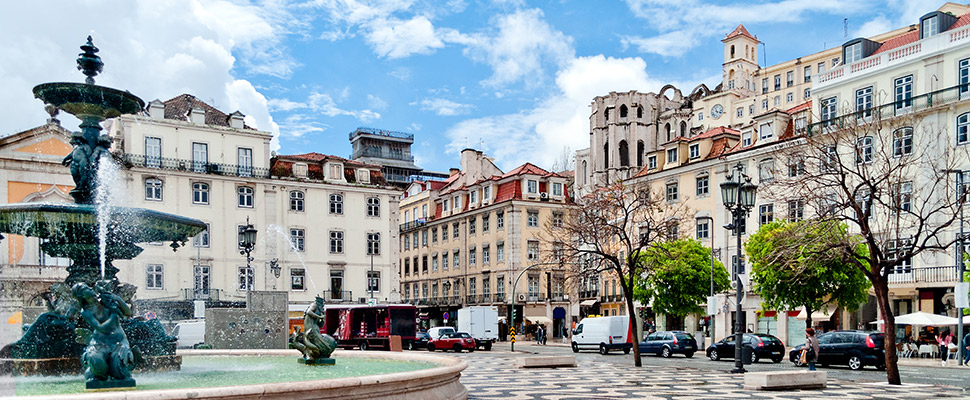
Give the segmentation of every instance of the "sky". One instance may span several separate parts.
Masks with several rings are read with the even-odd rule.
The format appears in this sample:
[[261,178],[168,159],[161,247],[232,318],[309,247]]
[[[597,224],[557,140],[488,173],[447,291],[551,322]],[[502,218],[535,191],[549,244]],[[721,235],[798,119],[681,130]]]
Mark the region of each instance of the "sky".
[[[261,0],[39,0],[3,2],[0,6],[0,35],[5,41],[0,53],[0,137],[45,124],[43,104],[32,96],[31,87],[44,82],[84,81],[74,62],[87,35],[92,35],[106,66],[96,83],[129,91],[147,101],[166,100],[183,93],[191,94],[225,112],[242,111],[249,125],[274,134],[273,149],[282,155],[315,152],[350,157],[349,133],[360,126],[414,133],[413,153],[417,166],[437,172],[458,166],[462,148],[484,150],[505,172],[527,161],[549,169],[563,153],[589,147],[589,105],[594,97],[617,91],[655,92],[669,82],[686,93],[702,82],[713,88],[721,81],[722,44],[719,40],[741,23],[764,43],[762,55],[767,66],[840,45],[849,39],[877,34],[918,22],[918,17],[944,4],[925,0],[794,0],[737,2],[696,0],[551,0],[547,1],[485,0]],[[77,120],[61,114],[62,125],[76,131]]]

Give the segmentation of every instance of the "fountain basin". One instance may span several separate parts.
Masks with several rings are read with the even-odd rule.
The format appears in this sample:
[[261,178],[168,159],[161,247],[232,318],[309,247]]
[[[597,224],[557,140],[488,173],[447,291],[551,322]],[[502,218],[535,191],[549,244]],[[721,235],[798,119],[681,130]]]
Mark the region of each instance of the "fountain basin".
[[[179,372],[167,372],[156,374],[134,374],[139,386],[134,391],[83,393],[83,377],[64,377],[67,385],[77,389],[75,394],[41,395],[46,399],[80,400],[89,399],[249,399],[272,398],[301,399],[467,399],[467,391],[459,380],[461,373],[467,366],[467,362],[453,357],[421,353],[338,351],[333,354],[337,361],[337,366],[309,366],[297,363],[301,353],[294,350],[190,350],[178,352],[183,358],[183,370]],[[210,373],[217,382],[198,384],[205,387],[151,389],[178,380],[176,374],[204,375]],[[349,376],[338,368],[350,368],[357,363],[364,370],[360,376]],[[219,372],[219,368],[228,368],[237,372],[236,378],[227,378]],[[263,382],[271,374],[278,374],[283,381]],[[367,370],[399,371],[367,375]],[[23,393],[32,393],[29,387],[20,386]],[[218,365],[211,365],[215,359],[223,359]],[[319,376],[335,376],[329,379],[319,379]],[[12,384],[17,388],[17,380]]]
[[33,88],[34,95],[45,102],[80,118],[89,117],[97,117],[101,120],[116,117],[123,114],[134,114],[140,112],[144,107],[144,102],[129,92],[91,84],[67,82],[56,82],[38,85]]

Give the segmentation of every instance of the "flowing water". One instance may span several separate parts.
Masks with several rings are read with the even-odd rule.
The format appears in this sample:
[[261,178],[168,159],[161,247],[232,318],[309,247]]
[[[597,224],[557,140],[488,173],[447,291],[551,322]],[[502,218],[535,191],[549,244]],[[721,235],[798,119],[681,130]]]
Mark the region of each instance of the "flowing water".
[[[415,371],[439,366],[439,364],[425,362],[359,358],[338,358],[334,366],[309,366],[297,363],[297,356],[184,356],[180,371],[149,373],[136,373],[134,377],[137,382],[136,390],[147,390],[231,386],[242,384],[253,384],[306,381]],[[22,377],[13,377],[13,389],[17,396],[47,395],[77,393],[83,393],[85,377],[79,375],[68,376]]]
[[122,176],[119,165],[108,155],[104,155],[98,164],[95,203],[97,208],[99,251],[101,267],[101,278],[105,278],[107,236],[109,229],[116,228],[109,225],[111,220],[110,216],[113,209],[127,204],[127,192],[126,183]]
[[287,232],[286,228],[273,224],[269,224],[267,227],[269,232],[283,238],[283,239],[288,246],[290,252],[297,257],[305,272],[305,276],[313,293],[319,294],[311,276],[312,276],[306,265],[302,252],[295,246],[292,236]]

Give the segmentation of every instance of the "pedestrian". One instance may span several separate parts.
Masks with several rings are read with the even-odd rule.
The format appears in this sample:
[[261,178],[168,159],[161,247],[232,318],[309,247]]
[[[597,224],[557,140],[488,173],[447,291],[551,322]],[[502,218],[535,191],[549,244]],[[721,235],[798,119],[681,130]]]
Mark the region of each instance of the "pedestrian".
[[970,367],[970,332],[968,332],[962,340],[962,344],[965,350],[965,358],[962,360],[961,365]]
[[948,329],[943,331],[941,335],[936,336],[936,341],[939,346],[939,350],[941,355],[941,365],[946,367],[949,354],[949,346],[953,340],[953,336]]
[[815,336],[815,331],[812,327],[805,330],[806,334],[806,342],[803,351],[803,357],[808,366],[810,371],[816,371],[816,363],[818,358],[819,348],[819,344],[817,339]]
[[545,344],[545,334],[546,334],[544,325],[539,325],[537,332],[537,336],[538,344],[543,345]]
[[[564,323],[561,328],[562,330],[562,341],[565,345],[569,343],[568,334],[569,336],[569,331],[567,327],[566,327]],[[970,336],[970,333],[968,333],[968,336]]]

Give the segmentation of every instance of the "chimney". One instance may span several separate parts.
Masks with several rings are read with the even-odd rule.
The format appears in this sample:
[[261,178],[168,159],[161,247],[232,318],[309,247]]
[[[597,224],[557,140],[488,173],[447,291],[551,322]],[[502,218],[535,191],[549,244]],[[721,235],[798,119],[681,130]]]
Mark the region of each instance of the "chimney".
[[453,176],[459,173],[461,171],[457,168],[450,168],[449,171],[449,177]]
[[237,110],[229,115],[230,119],[229,123],[231,128],[238,129],[243,129],[244,125],[244,115]]
[[160,120],[164,118],[165,104],[161,101],[159,99],[155,99],[149,103],[149,114],[152,119]]

